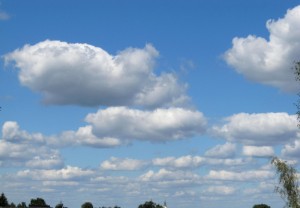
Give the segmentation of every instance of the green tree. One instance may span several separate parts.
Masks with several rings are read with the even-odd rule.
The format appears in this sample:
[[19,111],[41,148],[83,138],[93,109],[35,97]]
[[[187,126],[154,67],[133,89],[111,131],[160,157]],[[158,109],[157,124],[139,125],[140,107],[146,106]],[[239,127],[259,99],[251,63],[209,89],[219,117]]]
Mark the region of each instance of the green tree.
[[271,207],[265,204],[256,204],[258,205],[254,205],[253,208],[271,208]]
[[10,204],[10,208],[16,208],[16,206],[13,202]]
[[159,204],[157,204],[151,200],[152,201],[147,201],[143,204],[141,204],[137,207],[140,208],[163,208],[163,206]]
[[82,204],[81,207],[82,208],[93,208],[93,206],[91,202],[86,202]]
[[17,206],[17,208],[27,208],[27,206],[25,202],[21,202],[23,203],[19,203]]
[[46,204],[45,200],[41,198],[36,198],[38,199],[31,199],[31,201],[29,205],[29,207],[50,207],[50,206]]
[[8,201],[4,193],[2,193],[0,197],[0,206],[3,207],[8,207],[9,206]]
[[[297,81],[300,81],[300,61],[296,62],[295,61],[294,70],[294,71],[296,78]],[[299,98],[297,103],[296,102],[297,111],[298,127],[300,127],[300,100]],[[300,98],[300,93],[298,93],[298,95]]]
[[300,208],[300,195],[296,171],[294,167],[290,165],[288,165],[286,161],[283,161],[276,157],[274,157],[271,162],[275,167],[277,173],[279,177],[279,185],[275,187],[275,191],[278,192],[285,201],[287,207],[296,208]]
[[61,202],[54,207],[56,208],[64,208],[63,203]]

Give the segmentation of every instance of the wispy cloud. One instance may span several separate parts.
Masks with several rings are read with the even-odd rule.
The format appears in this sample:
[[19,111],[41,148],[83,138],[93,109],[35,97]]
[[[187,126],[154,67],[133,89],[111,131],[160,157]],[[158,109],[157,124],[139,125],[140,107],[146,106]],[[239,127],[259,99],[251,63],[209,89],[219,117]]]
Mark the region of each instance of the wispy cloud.
[[0,10],[0,20],[2,20],[2,21],[10,19],[10,16],[7,12],[3,11]]

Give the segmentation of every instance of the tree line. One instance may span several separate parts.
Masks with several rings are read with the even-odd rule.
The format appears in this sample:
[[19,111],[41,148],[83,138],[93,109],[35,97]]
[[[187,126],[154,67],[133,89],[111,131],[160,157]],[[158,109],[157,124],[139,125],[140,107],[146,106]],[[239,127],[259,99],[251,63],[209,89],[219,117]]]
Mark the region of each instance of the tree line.
[[[31,199],[29,205],[27,206],[25,202],[22,202],[17,205],[12,202],[10,204],[4,193],[2,193],[0,197],[0,208],[51,208],[51,206],[47,204],[45,200],[42,198]],[[150,200],[151,201],[147,201],[144,203],[139,205],[138,208],[166,208],[166,204],[165,202],[165,206],[158,204]],[[92,203],[90,202],[84,202],[81,206],[81,208],[122,208],[118,206],[106,207],[107,206],[94,207]],[[62,202],[60,202],[54,207],[57,208],[68,208],[64,206]]]
[[[22,202],[16,205],[16,204],[12,202],[10,204],[4,193],[2,193],[0,197],[0,208],[52,208],[51,206],[47,204],[45,200],[43,198],[39,198],[31,199],[29,204],[27,206],[26,202]],[[81,206],[81,208],[95,208],[91,202],[84,202]],[[57,208],[66,208],[62,202],[60,202],[54,207]],[[116,206],[108,207],[104,206],[100,206],[99,208],[122,208],[118,206]]]

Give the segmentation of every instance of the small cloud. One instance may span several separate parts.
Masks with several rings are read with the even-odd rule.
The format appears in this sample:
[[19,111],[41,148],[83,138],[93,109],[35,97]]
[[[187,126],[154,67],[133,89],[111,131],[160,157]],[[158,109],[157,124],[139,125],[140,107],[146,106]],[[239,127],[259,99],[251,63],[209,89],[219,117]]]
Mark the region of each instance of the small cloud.
[[234,187],[226,186],[211,186],[207,188],[206,192],[212,193],[220,195],[229,195],[233,194],[236,190]]
[[243,153],[245,156],[256,157],[270,157],[274,156],[274,149],[270,146],[244,146],[243,149]]
[[297,127],[297,117],[294,115],[290,115],[286,113],[263,113],[253,114],[243,113],[239,113],[225,119],[227,123],[222,126],[214,126],[211,131],[215,136],[222,137],[226,139],[231,142],[239,142],[243,144],[257,146],[272,146],[276,144],[282,144],[295,138],[296,138],[299,131]]
[[7,13],[3,11],[0,11],[0,20],[6,20],[10,19],[10,15]]
[[104,170],[127,170],[129,171],[138,170],[146,166],[147,164],[147,162],[145,161],[133,159],[127,158],[123,159],[114,157],[111,157],[110,160],[107,160],[101,163],[100,167]]
[[222,145],[218,145],[212,148],[205,152],[205,156],[211,157],[224,158],[233,157],[235,155],[236,149],[236,145],[231,143],[226,143]]
[[252,171],[236,172],[224,170],[214,171],[216,170],[210,170],[208,175],[207,176],[208,179],[218,180],[225,181],[227,180],[232,181],[246,181],[259,180],[263,180],[273,177],[274,173],[270,171],[266,170],[256,170]]

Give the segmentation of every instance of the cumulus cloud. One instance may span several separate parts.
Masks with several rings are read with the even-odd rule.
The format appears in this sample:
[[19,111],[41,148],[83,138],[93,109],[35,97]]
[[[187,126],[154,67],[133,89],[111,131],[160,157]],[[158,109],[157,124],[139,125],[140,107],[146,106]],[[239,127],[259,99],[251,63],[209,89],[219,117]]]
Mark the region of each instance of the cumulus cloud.
[[17,176],[23,178],[28,178],[36,180],[56,181],[65,180],[76,180],[87,177],[91,177],[94,173],[94,171],[93,170],[83,169],[78,167],[68,166],[61,169],[55,170],[56,169],[46,170],[43,169],[39,170],[29,170],[31,169],[24,170],[17,172]]
[[108,160],[103,161],[100,166],[102,170],[137,170],[142,168],[146,166],[144,165],[147,165],[147,162],[140,160],[133,159],[127,158],[123,159],[114,157],[112,157]]
[[20,130],[20,128],[17,122],[13,121],[8,121],[4,123],[2,129],[2,138],[7,141],[13,142],[24,143],[32,143],[30,142],[37,143],[41,143],[39,144],[45,143],[45,139],[42,134],[38,133],[30,134],[27,132],[23,130]]
[[187,155],[188,156],[183,156],[178,158],[172,157],[160,158],[156,158],[152,160],[153,165],[158,166],[164,166],[176,168],[193,168],[198,167],[205,162],[205,159],[199,156],[195,156]]
[[160,185],[185,185],[189,184],[198,183],[201,177],[195,173],[187,171],[183,171],[179,170],[180,171],[174,171],[168,170],[163,168],[155,172],[152,170],[149,171],[139,177],[139,180],[143,182],[158,182],[162,184]]
[[173,169],[192,169],[197,168],[204,165],[219,166],[229,166],[233,167],[234,166],[238,166],[247,164],[252,161],[248,159],[238,158],[232,159],[214,158],[197,156],[185,155],[187,156],[182,156],[177,158],[175,157],[155,158],[151,161],[154,166],[167,167]]
[[52,150],[53,154],[47,155],[49,154],[45,155],[46,154],[34,156],[32,159],[28,160],[25,164],[26,167],[37,169],[49,169],[55,167],[63,167],[64,164],[60,155],[58,151],[56,151]]
[[217,136],[226,138],[229,141],[233,141],[242,143],[247,145],[264,146],[271,146],[277,144],[283,144],[297,137],[298,128],[297,127],[297,119],[295,115],[289,115],[286,113],[263,113],[257,114],[239,113],[225,119],[227,123],[221,126],[214,126],[211,131]]
[[156,142],[176,140],[187,138],[204,133],[206,124],[206,120],[201,112],[178,108],[158,109],[151,111],[143,111],[135,109],[130,109],[126,107],[111,107],[103,110],[100,110],[96,113],[88,114],[85,120],[92,125],[92,133],[98,137],[108,137],[124,139],[146,140]]
[[220,195],[228,195],[232,194],[237,190],[233,187],[227,186],[209,186],[206,190],[205,192],[207,192]]
[[273,86],[285,91],[299,91],[299,85],[295,80],[293,71],[291,69],[295,61],[299,61],[300,53],[300,6],[295,7],[295,8],[288,10],[284,17],[280,19],[267,21],[267,28],[270,34],[268,40],[264,38],[251,35],[245,38],[241,38],[235,37],[232,42],[234,46],[226,52],[224,56],[227,63],[231,66],[239,73],[251,80],[261,83]]
[[30,133],[21,129],[17,122],[11,121],[4,123],[2,131],[3,138],[0,141],[0,157],[8,157],[9,154],[11,158],[23,158],[22,153],[26,148],[28,159],[35,156],[35,160],[27,164],[35,167],[44,158],[46,163],[51,164],[60,163],[52,158],[37,157],[36,152],[42,152],[34,150],[40,146],[46,149],[55,148],[59,148],[71,146],[88,146],[96,148],[111,148],[127,144],[135,140],[149,141],[154,142],[163,142],[189,138],[196,135],[203,134],[206,129],[206,120],[201,112],[179,108],[158,109],[150,111],[145,111],[134,109],[130,109],[126,107],[111,107],[97,112],[88,114],[85,119],[88,125],[80,127],[76,130],[64,131],[56,135],[47,136],[40,133]]
[[136,48],[128,48],[120,52],[116,55],[111,55],[101,48],[86,44],[46,40],[34,45],[27,45],[4,56],[6,63],[13,62],[19,70],[19,79],[22,85],[42,94],[45,103],[50,104],[66,105],[71,104],[85,106],[110,106],[137,105],[146,107],[150,107],[182,105],[186,104],[189,99],[186,93],[187,86],[179,83],[175,75],[168,73],[164,73],[158,76],[154,74],[154,68],[155,60],[159,53],[151,44],[147,44],[144,48],[140,49]]
[[81,127],[76,131],[67,131],[63,132],[59,135],[51,138],[48,143],[55,146],[60,147],[77,145],[82,146],[88,146],[96,148],[110,148],[122,145],[124,142],[120,141],[120,139],[115,138],[107,136],[102,137],[98,137],[93,134],[92,130],[92,126],[88,125],[87,126]]
[[63,166],[63,162],[60,153],[56,150],[51,148],[46,145],[46,139],[43,135],[39,133],[35,133],[31,134],[23,130],[21,130],[17,122],[12,121],[8,121],[3,124],[2,131],[2,138],[0,141],[0,160],[3,160],[1,165],[18,166],[22,166],[47,169],[52,168],[58,168]]
[[296,157],[297,159],[300,155],[300,140],[299,139],[295,140],[293,143],[287,144],[286,144],[282,150],[282,154],[285,156],[292,157]]
[[258,157],[270,157],[274,156],[274,149],[272,147],[268,146],[244,146],[243,149],[243,153],[245,156]]
[[222,145],[218,145],[210,149],[205,152],[205,156],[211,157],[224,158],[233,157],[235,154],[236,149],[236,145],[231,143],[226,143]]
[[219,180],[241,181],[258,180],[263,180],[271,177],[275,174],[272,171],[266,170],[245,171],[243,172],[236,172],[224,170],[217,171],[213,170],[211,170],[207,176],[208,179]]

